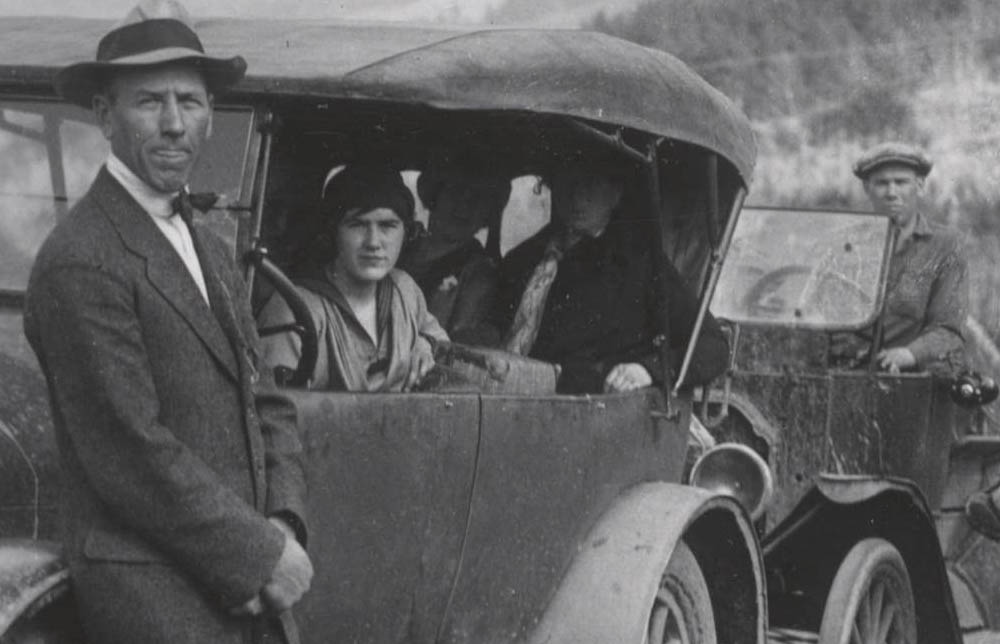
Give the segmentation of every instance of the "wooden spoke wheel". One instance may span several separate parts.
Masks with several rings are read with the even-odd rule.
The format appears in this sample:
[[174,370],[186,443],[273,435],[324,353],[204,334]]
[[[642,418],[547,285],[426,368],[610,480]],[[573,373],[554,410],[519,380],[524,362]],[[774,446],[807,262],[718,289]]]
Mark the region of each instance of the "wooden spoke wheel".
[[715,644],[716,638],[714,615],[707,585],[698,563],[690,550],[683,542],[679,542],[664,573],[653,605],[649,623],[646,644]]
[[819,635],[819,644],[917,644],[916,616],[912,589],[906,566],[898,550],[884,539],[870,538],[856,544],[841,563],[826,602]]

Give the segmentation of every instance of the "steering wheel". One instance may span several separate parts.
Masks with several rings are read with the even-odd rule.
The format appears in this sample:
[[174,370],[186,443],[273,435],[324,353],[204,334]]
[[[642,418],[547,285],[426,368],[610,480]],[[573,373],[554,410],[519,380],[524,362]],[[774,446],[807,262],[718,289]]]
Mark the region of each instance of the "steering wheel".
[[[822,296],[830,294],[831,285],[839,290],[837,300],[833,302],[839,310],[860,310],[872,304],[872,296],[860,285],[838,272],[832,271],[824,271],[818,272],[812,267],[804,265],[791,265],[776,269],[765,274],[747,291],[742,300],[742,305],[749,313],[774,318],[789,310],[790,304],[779,295],[782,288],[788,281],[797,279],[805,282],[798,294],[794,310],[799,311],[823,306]],[[847,302],[843,301],[845,296],[851,299]],[[795,295],[795,290],[788,295]],[[851,307],[844,307],[848,302]]]
[[833,271],[823,271],[816,279],[811,281],[803,291],[799,301],[800,308],[816,308],[825,314],[833,309],[839,312],[847,311],[860,312],[871,308],[874,302],[873,296],[864,289],[860,284],[841,273]]
[[781,288],[790,278],[801,275],[809,275],[811,271],[810,267],[802,265],[792,265],[779,268],[762,275],[744,295],[741,302],[742,307],[751,314],[773,318],[778,316],[787,309],[787,302],[777,295]]
[[318,332],[309,308],[299,293],[298,289],[276,264],[271,261],[265,248],[257,247],[247,252],[246,260],[254,266],[259,274],[270,282],[279,296],[284,299],[293,315],[294,323],[261,328],[258,332],[261,337],[292,331],[299,336],[301,344],[301,353],[299,361],[294,370],[278,367],[275,371],[275,380],[279,386],[302,387],[306,386],[315,368],[318,356]]

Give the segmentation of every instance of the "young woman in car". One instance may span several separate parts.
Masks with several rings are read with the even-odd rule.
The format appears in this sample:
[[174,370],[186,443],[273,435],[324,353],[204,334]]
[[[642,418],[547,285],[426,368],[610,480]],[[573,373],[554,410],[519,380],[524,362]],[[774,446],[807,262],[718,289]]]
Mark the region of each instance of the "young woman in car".
[[[402,248],[414,225],[414,198],[396,170],[383,166],[354,164],[336,174],[327,182],[321,204],[325,228],[313,244],[327,259],[310,268],[305,276],[295,280],[316,324],[319,338],[319,356],[308,386],[312,389],[360,391],[406,391],[418,384],[434,365],[432,342],[448,340],[448,336],[428,310],[422,291],[408,274],[395,268]],[[264,360],[277,370],[296,368],[302,351],[298,336],[290,332],[263,337]],[[274,295],[261,312],[258,321],[264,327],[293,323],[291,310],[281,296]]]

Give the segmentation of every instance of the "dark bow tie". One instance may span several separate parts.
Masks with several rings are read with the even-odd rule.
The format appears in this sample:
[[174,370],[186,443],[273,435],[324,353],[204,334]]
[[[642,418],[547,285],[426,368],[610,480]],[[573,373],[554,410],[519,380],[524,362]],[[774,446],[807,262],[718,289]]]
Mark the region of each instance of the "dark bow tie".
[[193,211],[208,212],[215,204],[219,198],[218,194],[209,192],[203,193],[190,193],[186,190],[182,190],[178,195],[174,197],[171,203],[173,213],[180,215],[183,221],[190,225],[193,217]]

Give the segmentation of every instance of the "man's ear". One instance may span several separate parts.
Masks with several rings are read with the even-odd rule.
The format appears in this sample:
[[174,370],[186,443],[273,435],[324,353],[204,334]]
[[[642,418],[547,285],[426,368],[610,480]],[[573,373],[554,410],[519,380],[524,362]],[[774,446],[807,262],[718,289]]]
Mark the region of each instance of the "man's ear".
[[866,178],[862,180],[862,188],[866,196],[871,200],[875,199],[872,183],[870,178]]
[[918,192],[923,193],[925,186],[926,178],[918,175],[915,179],[915,182]]
[[213,127],[214,103],[214,96],[210,92],[207,96],[208,108],[209,108],[208,123],[205,135],[206,140],[207,139],[211,138]]
[[100,94],[95,94],[92,100],[92,108],[94,112],[97,123],[101,130],[104,137],[109,141],[114,133],[114,128],[111,116],[112,108],[112,99],[107,95],[102,93]]

